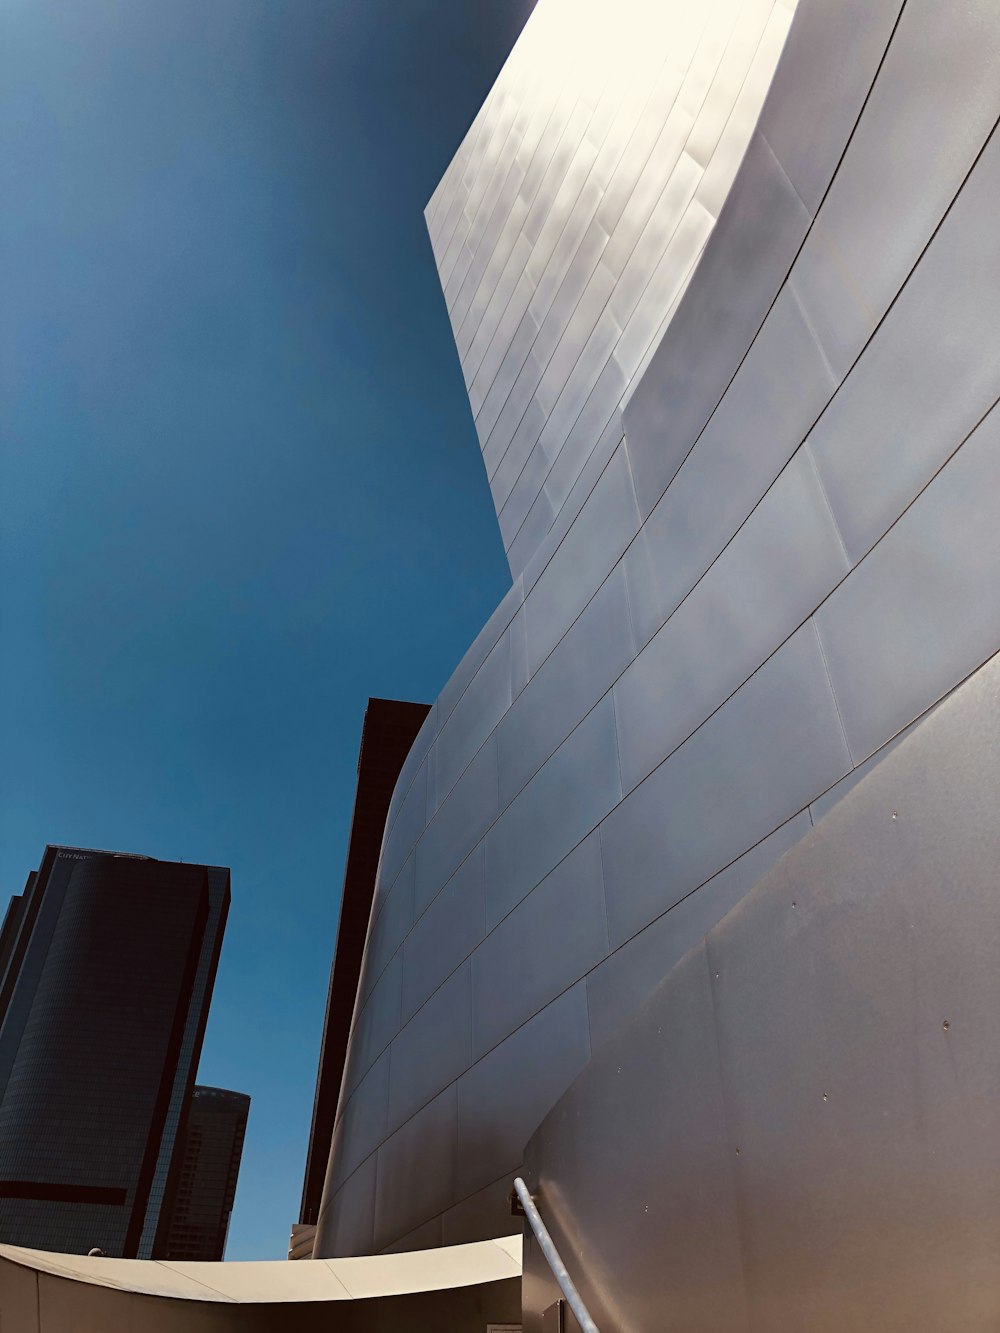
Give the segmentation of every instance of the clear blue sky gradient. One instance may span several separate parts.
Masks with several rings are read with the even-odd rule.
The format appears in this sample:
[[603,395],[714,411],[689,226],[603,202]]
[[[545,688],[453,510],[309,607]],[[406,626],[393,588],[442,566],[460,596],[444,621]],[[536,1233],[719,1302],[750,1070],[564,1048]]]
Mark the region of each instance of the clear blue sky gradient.
[[18,893],[47,841],[103,847],[232,866],[233,903],[199,1078],[247,1092],[254,1098],[227,1257],[282,1257],[297,1212],[364,705],[369,695],[432,700],[510,582],[421,211],[517,36],[530,0],[7,0],[0,15],[2,214],[0,218],[0,736],[0,891]]

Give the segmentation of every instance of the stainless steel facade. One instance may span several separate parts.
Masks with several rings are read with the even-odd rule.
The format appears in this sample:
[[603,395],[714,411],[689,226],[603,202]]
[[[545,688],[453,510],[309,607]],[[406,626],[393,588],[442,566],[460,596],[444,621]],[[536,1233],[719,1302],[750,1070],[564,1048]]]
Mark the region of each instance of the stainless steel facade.
[[[665,1333],[831,1333],[854,1329],[989,1332],[1000,1324],[1000,1070],[996,1057],[996,1016],[1000,1002],[998,865],[1000,861],[1000,655],[969,679],[794,847],[664,979],[549,1113],[527,1148],[527,1183],[592,1315],[602,1330],[652,1330]],[[560,1294],[536,1245],[526,1243],[523,1298],[525,1333],[543,1333],[542,1313]]]
[[[589,64],[556,56],[566,9],[543,0],[426,212],[515,582],[437,699],[404,766],[390,807],[348,1062],[317,1235],[319,1256],[474,1240],[509,1228],[505,1199],[529,1138],[552,1105],[652,989],[918,720],[1000,648],[1000,547],[995,500],[1000,484],[1000,342],[994,304],[1000,281],[1000,78],[1000,8],[986,0],[956,8],[918,0],[801,0],[797,10],[761,3],[578,7],[592,24]],[[700,218],[700,241],[676,249]],[[636,122],[616,141],[624,106]]]

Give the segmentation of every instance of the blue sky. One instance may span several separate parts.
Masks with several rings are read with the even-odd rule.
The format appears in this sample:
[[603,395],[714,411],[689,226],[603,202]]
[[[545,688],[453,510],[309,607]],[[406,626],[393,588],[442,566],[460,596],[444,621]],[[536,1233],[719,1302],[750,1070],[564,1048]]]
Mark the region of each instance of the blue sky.
[[368,695],[432,700],[510,582],[421,211],[514,41],[533,0],[6,0],[0,20],[0,506],[0,891],[18,893],[47,841],[105,847],[232,866],[234,898],[199,1077],[254,1098],[227,1258],[282,1257],[297,1212],[363,711]]

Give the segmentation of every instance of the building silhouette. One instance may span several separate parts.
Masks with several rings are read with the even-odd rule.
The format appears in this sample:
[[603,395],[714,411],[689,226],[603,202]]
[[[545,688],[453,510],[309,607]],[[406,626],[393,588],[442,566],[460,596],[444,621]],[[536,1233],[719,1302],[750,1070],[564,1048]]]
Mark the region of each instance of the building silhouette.
[[330,1149],[377,874],[387,810],[401,767],[430,709],[428,704],[370,698],[365,712],[357,765],[357,784],[350,831],[333,964],[331,970],[299,1220],[293,1234],[293,1257],[306,1257],[310,1251],[311,1230],[317,1222]]
[[193,1091],[185,1126],[178,1150],[179,1163],[162,1257],[173,1260],[222,1261],[224,1255],[230,1217],[234,1201],[251,1098],[245,1094],[219,1088],[196,1086]]
[[83,1253],[96,1246],[109,1256],[150,1258],[162,1252],[168,1215],[163,1203],[174,1187],[179,1166],[178,1146],[198,1063],[230,899],[230,876],[227,868],[161,861],[143,856],[51,845],[6,914],[0,941],[0,1241],[29,1247]]

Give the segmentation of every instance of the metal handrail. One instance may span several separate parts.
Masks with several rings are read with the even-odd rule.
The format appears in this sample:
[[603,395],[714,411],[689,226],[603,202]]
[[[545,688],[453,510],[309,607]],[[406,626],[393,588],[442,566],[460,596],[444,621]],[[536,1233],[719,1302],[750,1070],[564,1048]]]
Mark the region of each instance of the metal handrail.
[[554,1244],[523,1179],[516,1177],[513,1182],[515,1191],[527,1217],[540,1248],[559,1286],[583,1333],[599,1333],[598,1327],[589,1314]]

